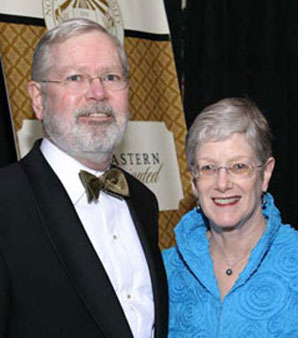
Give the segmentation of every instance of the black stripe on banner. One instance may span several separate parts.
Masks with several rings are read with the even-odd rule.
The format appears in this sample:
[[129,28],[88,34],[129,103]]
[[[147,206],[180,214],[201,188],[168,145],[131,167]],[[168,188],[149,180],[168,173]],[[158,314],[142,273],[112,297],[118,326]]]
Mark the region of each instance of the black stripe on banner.
[[125,35],[126,37],[130,37],[144,39],[156,41],[169,41],[170,39],[170,35],[168,34],[158,34],[148,33],[137,31],[129,30],[125,30]]
[[45,23],[44,19],[40,19],[31,17],[18,16],[14,15],[0,14],[0,22],[11,23],[18,24],[22,24],[36,26],[40,26],[45,27]]
[[0,103],[0,167],[16,161],[17,159],[17,153],[13,126],[9,104],[7,90],[4,75],[4,73],[1,56],[0,54],[0,98],[1,96]]

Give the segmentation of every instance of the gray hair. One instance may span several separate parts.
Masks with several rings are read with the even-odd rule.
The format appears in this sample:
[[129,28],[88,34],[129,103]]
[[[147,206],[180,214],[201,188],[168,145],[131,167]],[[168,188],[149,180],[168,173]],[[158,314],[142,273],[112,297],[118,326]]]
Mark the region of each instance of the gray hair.
[[118,39],[107,31],[104,27],[97,23],[88,19],[71,19],[65,21],[46,32],[37,44],[33,57],[33,61],[31,73],[31,79],[36,82],[45,80],[54,62],[53,54],[51,52],[51,47],[55,44],[65,41],[70,38],[82,34],[90,32],[100,32],[106,34],[114,43],[117,48],[122,67],[124,79],[129,79],[129,67],[127,57],[123,46]]
[[213,141],[221,141],[226,139],[235,133],[240,133],[244,134],[248,142],[253,148],[257,158],[263,165],[271,155],[272,157],[271,132],[267,120],[255,104],[250,100],[246,98],[227,98],[219,101],[204,108],[200,114],[195,119],[187,134],[186,141],[186,153],[189,170],[194,172],[196,164],[196,153],[198,149],[204,142]]

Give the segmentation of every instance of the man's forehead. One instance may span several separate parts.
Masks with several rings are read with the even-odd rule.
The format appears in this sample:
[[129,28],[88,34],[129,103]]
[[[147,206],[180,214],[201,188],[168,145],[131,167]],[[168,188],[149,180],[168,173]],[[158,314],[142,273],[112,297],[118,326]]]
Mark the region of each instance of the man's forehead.
[[[122,68],[121,60],[117,46],[111,37],[104,33],[96,31],[77,35],[70,37],[64,41],[60,41],[52,45],[52,50],[54,57],[55,65],[65,68],[80,67],[82,68],[90,65],[90,61],[88,61],[88,55],[96,67],[97,60],[102,67],[113,68]],[[87,34],[92,35],[91,39],[87,39]],[[106,65],[101,63],[106,58]],[[114,54],[118,57],[113,57]]]
[[117,47],[115,42],[113,38],[108,34],[106,32],[102,32],[98,30],[91,30],[89,31],[83,31],[74,33],[67,37],[59,39],[54,45],[58,46],[62,46],[62,47],[68,44],[70,44],[71,45],[73,41],[77,40],[82,39],[85,41],[88,36],[91,36],[95,38],[100,44],[105,43],[110,43],[115,46],[115,49]]

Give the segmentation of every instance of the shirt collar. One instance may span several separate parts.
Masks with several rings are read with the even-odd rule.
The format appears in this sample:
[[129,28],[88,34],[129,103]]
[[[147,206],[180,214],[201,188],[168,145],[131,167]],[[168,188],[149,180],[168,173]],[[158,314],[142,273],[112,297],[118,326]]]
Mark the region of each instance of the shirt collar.
[[59,148],[50,141],[44,138],[40,146],[40,149],[46,159],[63,185],[69,196],[74,206],[86,193],[84,188],[79,177],[80,170],[85,170],[93,174],[97,177],[104,173],[102,172],[93,170],[85,166]]

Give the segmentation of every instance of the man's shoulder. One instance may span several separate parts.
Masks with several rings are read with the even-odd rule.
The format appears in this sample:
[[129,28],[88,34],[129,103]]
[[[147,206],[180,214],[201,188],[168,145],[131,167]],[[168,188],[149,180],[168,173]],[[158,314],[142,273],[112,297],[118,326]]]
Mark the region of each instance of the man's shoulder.
[[18,161],[7,165],[0,168],[0,180],[13,180],[20,175],[20,174],[22,170],[21,169],[20,162]]
[[121,170],[125,175],[129,185],[130,189],[139,191],[142,193],[147,194],[153,198],[156,199],[156,197],[152,191],[143,183],[135,177],[122,168],[121,167],[113,166]]
[[130,196],[127,200],[133,203],[134,207],[140,210],[143,210],[147,212],[156,214],[158,210],[158,201],[155,195],[146,185],[129,173],[123,169],[119,168],[125,174],[128,184],[129,188]]
[[22,181],[27,181],[28,177],[27,172],[30,171],[30,167],[32,168],[38,166],[42,157],[38,147],[35,146],[28,154],[21,159],[13,163],[7,165],[1,168],[0,169],[0,183],[3,189],[5,187],[12,189],[8,186],[19,186]]
[[0,194],[0,202],[1,212],[5,212],[11,210],[12,205],[17,205],[21,203],[21,201],[28,199],[28,185],[27,181],[26,176],[19,162],[15,162],[0,169],[0,187],[1,185]]

